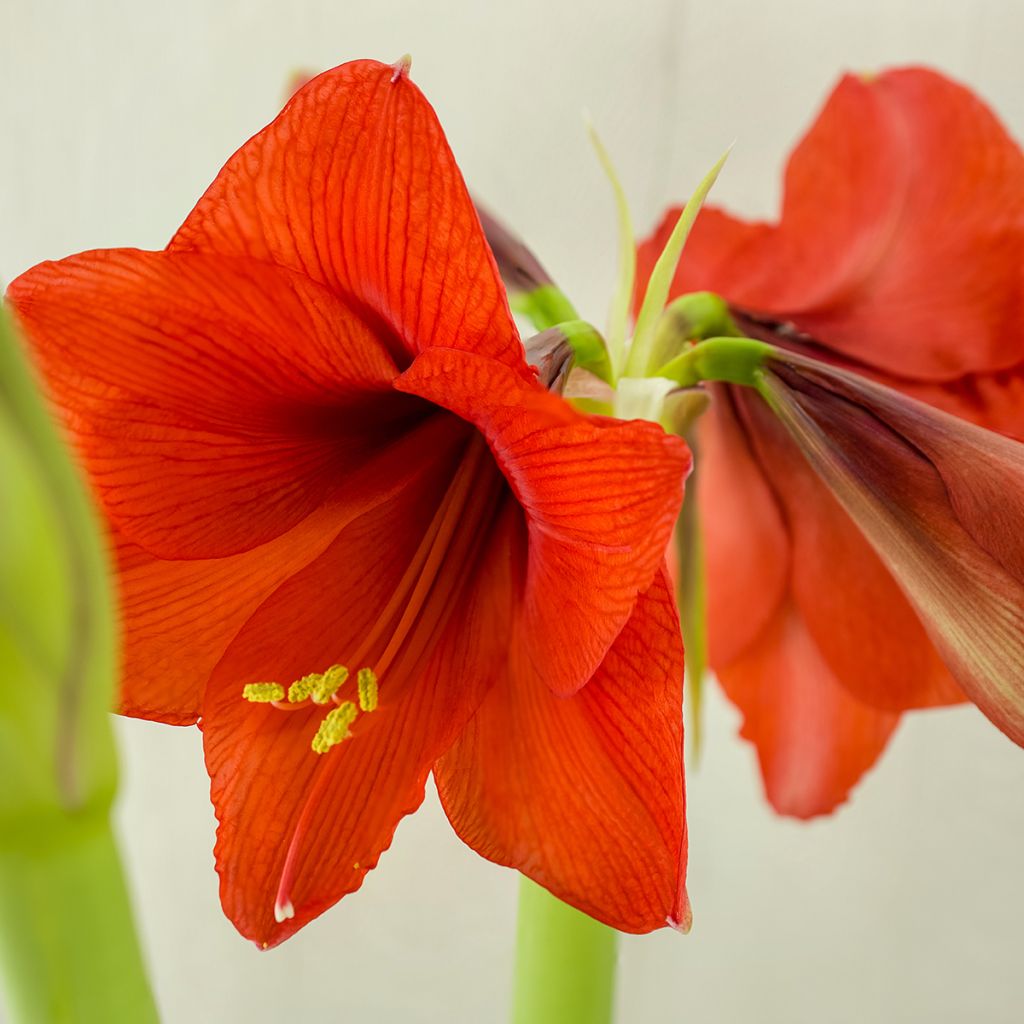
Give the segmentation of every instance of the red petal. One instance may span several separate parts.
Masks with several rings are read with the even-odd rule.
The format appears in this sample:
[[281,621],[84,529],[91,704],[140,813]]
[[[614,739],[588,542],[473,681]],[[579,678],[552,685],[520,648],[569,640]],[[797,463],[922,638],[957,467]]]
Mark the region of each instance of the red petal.
[[[681,715],[683,656],[674,604],[663,573],[637,602],[636,610],[589,684],[570,698],[556,697],[530,672],[519,674],[515,660],[508,678],[493,689],[458,741],[434,769],[441,798],[456,831],[478,853],[498,863],[518,868],[565,901],[619,930],[644,933],[668,924],[688,927],[689,909],[685,891],[686,841],[683,780]],[[523,657],[513,647],[510,657]]]
[[422,354],[395,385],[447,408],[479,427],[528,517],[529,550],[521,641],[527,648],[526,659],[558,694],[572,693],[588,681],[633,610],[637,594],[648,587],[662,563],[681,500],[682,480],[691,465],[686,445],[651,423],[588,419],[573,411],[564,401],[495,361],[451,350],[437,349]]
[[[224,909],[241,933],[261,944],[275,945],[357,887],[390,843],[399,819],[419,806],[431,764],[443,753],[481,701],[504,652],[508,633],[510,548],[519,524],[513,504],[493,534],[450,620],[417,674],[393,673],[380,678],[380,708],[359,717],[350,740],[318,757],[309,746],[326,709],[285,712],[241,700],[242,685],[253,680],[287,681],[352,657],[374,623],[404,570],[447,480],[424,479],[398,498],[350,525],[321,557],[279,589],[248,622],[216,669],[204,699],[204,740],[219,824],[216,852]],[[288,893],[296,916],[277,924],[273,908],[292,841],[296,843],[295,873]]]
[[199,717],[203,692],[211,673],[227,647],[256,609],[285,581],[318,557],[346,525],[412,486],[420,476],[436,468],[432,460],[424,460],[422,452],[441,453],[462,432],[457,420],[448,417],[434,419],[377,458],[340,499],[327,503],[281,537],[242,554],[216,559],[160,560],[120,537],[117,543],[124,657],[121,710],[125,714],[177,724],[190,724]]
[[282,582],[313,560],[337,533],[337,526],[329,533],[329,520],[338,518],[334,512],[313,514],[280,538],[247,553],[220,559],[172,561],[159,560],[125,540],[117,544],[123,639],[123,666],[120,711],[125,714],[179,725],[192,724],[199,718],[203,693],[212,670],[237,632],[254,611]]
[[771,230],[703,216],[699,219],[675,284],[676,291],[717,290],[734,304],[789,319],[827,345],[877,368],[910,377],[945,381],[970,372],[1008,367],[1020,361],[1019,328],[1024,312],[1024,156],[989,109],[964,88],[935,73],[911,67],[867,79],[849,75],[840,82],[811,130],[792,154],[786,174],[784,203],[779,225]]
[[[762,238],[771,239],[776,229],[765,223],[740,221],[724,211],[710,205],[703,207],[692,228],[671,291],[672,298],[692,291],[713,290],[728,298],[742,292],[750,275],[748,251],[759,252],[758,246]],[[665,247],[682,211],[682,207],[671,207],[652,235],[638,246],[636,303],[637,313],[654,266]]]
[[1024,364],[991,374],[978,374],[943,383],[915,382],[878,376],[880,382],[986,429],[1024,440]]
[[737,658],[763,629],[786,594],[789,581],[790,543],[777,499],[754,454],[735,405],[734,390],[715,385],[711,408],[699,422],[697,491],[704,539],[709,657],[712,668],[728,664]]
[[206,558],[246,551],[292,529],[421,410],[389,388],[396,369],[382,344],[352,310],[322,288],[302,278],[254,262],[199,255],[114,250],[87,254],[34,268],[13,284],[10,293],[56,398],[84,454],[103,504],[126,538],[162,558]]
[[846,800],[851,789],[880,756],[900,716],[861,704],[833,677],[793,604],[784,603],[760,638],[740,659],[717,672],[722,687],[745,715],[741,734],[756,746],[768,802],[780,813],[802,818],[828,813]]
[[521,347],[496,267],[460,173],[432,108],[408,76],[375,61],[356,61],[319,75],[298,91],[275,121],[245,144],[225,166],[172,241],[171,247],[249,255],[299,271],[377,314],[394,333],[394,351],[413,354],[436,343],[477,352],[521,366]]
[[836,679],[861,702],[887,711],[963,702],[965,698],[942,661],[920,619],[893,576],[853,520],[807,464],[798,449],[758,396],[748,391],[736,395],[746,417],[768,478],[780,482],[779,491],[792,543],[791,588],[803,624]]

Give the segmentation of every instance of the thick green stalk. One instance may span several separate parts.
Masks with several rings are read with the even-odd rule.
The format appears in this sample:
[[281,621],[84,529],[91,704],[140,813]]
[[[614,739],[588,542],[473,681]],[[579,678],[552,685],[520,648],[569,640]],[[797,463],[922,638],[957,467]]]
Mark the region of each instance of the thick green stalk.
[[31,829],[25,829],[25,842],[0,848],[0,943],[3,984],[13,1019],[22,1024],[143,1024],[159,1020],[147,985],[115,843],[105,813],[79,817],[69,816],[56,824],[39,822]]
[[525,877],[521,878],[512,1024],[611,1024],[613,1008],[617,932],[567,905]]
[[158,1018],[147,984],[110,826],[109,813],[117,783],[117,767],[109,713],[114,697],[117,640],[107,550],[86,491],[46,410],[18,341],[0,304],[0,777],[0,970],[3,998],[16,1024],[145,1024]]
[[706,597],[703,545],[697,503],[698,475],[696,471],[688,479],[684,503],[676,527],[676,544],[678,563],[676,595],[685,647],[685,660],[687,700],[689,708],[689,742],[694,764],[699,760],[702,743],[704,677],[707,667]]

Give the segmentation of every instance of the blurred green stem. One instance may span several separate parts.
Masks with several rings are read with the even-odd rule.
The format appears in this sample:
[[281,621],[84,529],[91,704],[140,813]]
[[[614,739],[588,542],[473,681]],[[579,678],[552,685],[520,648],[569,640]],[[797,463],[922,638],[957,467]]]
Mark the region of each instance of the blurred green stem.
[[[696,468],[687,482],[685,498],[676,526],[677,580],[676,595],[685,647],[685,667],[687,698],[689,709],[689,741],[694,765],[699,761],[702,745],[704,679],[707,669],[706,587],[705,579],[703,542],[698,509],[698,472]],[[697,462],[695,441],[689,439]]]
[[520,884],[517,950],[512,1024],[609,1024],[612,1019],[617,937],[617,932],[567,905],[524,876]]
[[0,848],[0,945],[7,998],[17,1024],[147,1024],[159,1019],[147,984],[115,843],[106,815],[93,813],[80,818],[70,815],[55,822],[38,822],[25,831],[24,841]]

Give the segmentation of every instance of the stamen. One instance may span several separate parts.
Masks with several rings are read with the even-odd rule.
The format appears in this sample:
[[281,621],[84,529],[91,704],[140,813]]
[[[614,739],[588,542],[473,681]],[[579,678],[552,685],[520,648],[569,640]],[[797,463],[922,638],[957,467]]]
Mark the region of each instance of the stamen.
[[270,703],[284,699],[285,691],[283,686],[274,682],[258,682],[244,685],[243,694],[243,699],[256,703]]
[[312,687],[311,696],[313,702],[320,705],[328,703],[347,679],[350,671],[343,665],[334,665],[318,676]]
[[295,912],[294,907],[290,900],[287,899],[282,902],[275,902],[274,911],[274,916],[277,923],[281,923],[294,917]]
[[378,678],[371,668],[363,668],[359,670],[357,678],[359,708],[365,712],[374,711],[378,705]]
[[320,675],[316,673],[311,673],[292,683],[288,690],[288,701],[291,703],[300,703],[309,699],[317,682],[320,678]]
[[328,713],[321,724],[311,744],[313,751],[319,754],[325,753],[334,746],[349,738],[350,734],[350,727],[359,713],[356,704],[350,701],[346,701]]

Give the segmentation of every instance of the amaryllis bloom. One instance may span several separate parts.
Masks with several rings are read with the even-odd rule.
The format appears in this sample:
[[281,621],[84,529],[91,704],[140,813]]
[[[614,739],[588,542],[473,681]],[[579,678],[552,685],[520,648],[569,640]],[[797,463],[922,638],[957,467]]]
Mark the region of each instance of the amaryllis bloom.
[[[993,601],[1007,612],[998,629],[1017,629],[1019,596],[1001,572],[1015,563],[1024,508],[1016,482],[1009,484],[998,514],[964,506],[1021,469],[999,439],[974,431],[969,447],[953,419],[937,423],[871,386],[868,377],[982,426],[1024,439],[1024,157],[991,112],[967,90],[928,70],[907,68],[871,77],[844,77],[789,160],[779,223],[747,222],[710,208],[699,217],[674,283],[673,295],[709,289],[729,301],[740,330],[813,360],[854,371],[857,377],[810,372],[799,357],[780,379],[779,399],[791,412],[785,427],[751,389],[715,384],[713,406],[699,427],[699,504],[706,539],[710,664],[744,716],[743,734],[757,746],[768,799],[780,812],[807,817],[836,807],[884,749],[904,710],[962,702],[965,690],[1002,729],[1021,742],[1020,723],[1007,707],[1020,696],[981,690],[1019,685],[1024,676],[1008,652],[983,683],[963,666],[974,637],[991,637]],[[858,488],[833,472],[853,456],[886,451],[890,461],[858,465],[852,474],[878,499],[873,508],[915,520],[916,541],[931,548],[899,549],[908,538],[850,512]],[[646,274],[673,219],[672,211],[639,256]],[[942,486],[949,488],[959,525],[936,526]],[[935,598],[959,591],[963,615],[957,630]],[[999,541],[980,544],[1001,568],[977,568],[977,533],[1000,533]],[[835,431],[839,443],[806,462],[827,431]],[[800,434],[801,417],[813,416],[823,435]],[[976,571],[988,577],[995,598],[983,601]],[[970,485],[950,485],[972,467]]]
[[110,522],[117,548],[125,634],[122,712],[173,724],[200,723],[219,825],[215,849],[224,909],[242,933],[265,947],[279,942],[359,885],[390,843],[399,819],[420,805],[431,769],[457,834],[485,857],[518,868],[576,906],[620,929],[639,932],[688,921],[680,711],[682,652],[676,613],[664,576],[664,553],[690,462],[686,447],[653,424],[586,418],[541,386],[525,357],[492,256],[436,116],[408,76],[408,65],[360,61],[324,73],[299,90],[279,117],[232,156],[164,252],[110,249],[37,266],[13,283],[9,295]]

